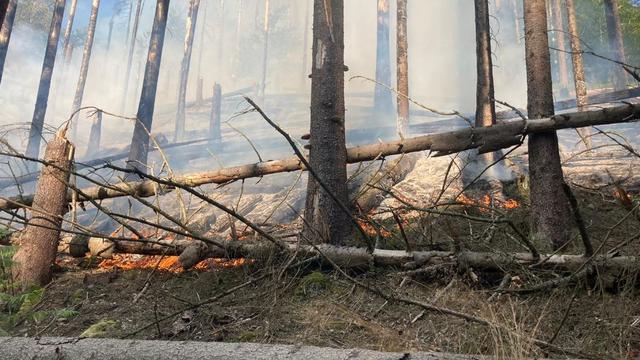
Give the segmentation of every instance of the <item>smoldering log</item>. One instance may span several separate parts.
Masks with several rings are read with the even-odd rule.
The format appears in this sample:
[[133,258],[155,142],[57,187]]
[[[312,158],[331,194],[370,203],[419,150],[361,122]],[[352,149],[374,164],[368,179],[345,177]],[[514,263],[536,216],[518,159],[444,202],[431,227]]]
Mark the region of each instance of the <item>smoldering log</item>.
[[[341,267],[350,268],[361,268],[370,266],[412,268],[449,263],[456,263],[476,269],[495,270],[518,267],[530,267],[540,269],[571,272],[590,264],[597,267],[599,271],[623,272],[640,270],[640,256],[623,256],[613,257],[605,255],[597,255],[592,258],[581,255],[542,255],[536,259],[529,253],[498,253],[465,251],[458,253],[446,251],[424,251],[408,252],[401,250],[385,250],[377,249],[372,253],[368,253],[366,249],[354,247],[341,247],[325,244],[316,246],[288,244],[285,252],[304,258],[316,256],[320,253]],[[97,252],[92,255],[99,255],[103,248],[107,248],[117,254],[161,255],[168,256],[181,256],[189,259],[190,266],[207,258],[221,258],[232,259],[239,258],[262,259],[273,258],[280,250],[271,242],[255,240],[232,241],[226,240],[218,240],[224,247],[209,246],[200,241],[184,239],[148,241],[144,242],[133,240],[121,241],[112,241],[101,238],[89,238],[84,249],[95,248]],[[186,257],[184,253],[192,253]]]
[[[388,142],[384,142],[354,147],[347,149],[347,163],[355,163],[374,160],[388,156],[430,150],[436,157],[476,148],[482,153],[491,152],[520,143],[526,135],[571,128],[578,128],[599,125],[634,122],[640,117],[640,104],[627,104],[619,106],[589,111],[563,114],[536,120],[516,120],[488,127],[462,129],[455,131],[421,136]],[[184,186],[193,187],[212,183],[221,184],[243,179],[278,173],[305,170],[297,156],[285,159],[249,164],[206,172],[190,174],[171,178],[171,182]],[[78,201],[98,200],[135,195],[141,197],[149,197],[171,189],[165,186],[159,186],[154,181],[148,181],[119,183],[108,186],[98,186],[81,189],[85,196],[79,196]],[[0,198],[0,209],[10,210],[32,205],[33,194],[10,198]],[[71,200],[71,192],[67,197]]]

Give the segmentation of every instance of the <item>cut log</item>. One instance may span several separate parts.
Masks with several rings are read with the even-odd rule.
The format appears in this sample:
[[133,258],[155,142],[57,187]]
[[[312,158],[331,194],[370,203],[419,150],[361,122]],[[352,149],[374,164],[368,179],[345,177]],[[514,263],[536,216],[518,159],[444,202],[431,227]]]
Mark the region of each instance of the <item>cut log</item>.
[[68,203],[66,197],[71,165],[73,160],[73,146],[65,137],[66,130],[61,130],[47,146],[45,153],[45,159],[49,164],[43,168],[41,177],[38,182],[33,203],[32,217],[29,222],[21,237],[21,246],[13,258],[14,263],[11,270],[14,278],[24,290],[34,285],[39,286],[47,284],[51,278],[51,268],[56,256],[63,216],[67,211]]
[[[355,163],[369,161],[389,156],[429,150],[436,156],[440,156],[476,148],[482,153],[491,152],[519,144],[526,135],[570,128],[578,128],[587,126],[635,122],[640,116],[640,104],[625,104],[625,105],[590,111],[562,114],[532,121],[516,120],[488,127],[463,129],[445,133],[427,135],[388,142],[384,142],[354,147],[347,149],[347,163]],[[297,156],[285,159],[249,164],[206,172],[174,177],[170,181],[184,186],[195,187],[206,184],[223,184],[232,181],[278,173],[305,170]],[[108,187],[98,186],[81,189],[86,196],[80,196],[78,201],[84,201],[88,199],[98,200],[135,195],[142,197],[154,196],[158,190],[163,191],[171,190],[149,181],[117,183]],[[0,197],[0,209],[7,210],[21,208],[32,204],[33,195],[10,198]],[[71,199],[70,192],[67,199]]]
[[[317,256],[319,251],[326,257],[341,267],[352,268],[361,268],[373,265],[383,267],[413,267],[430,266],[445,263],[463,263],[468,267],[489,270],[500,270],[537,264],[535,269],[552,269],[556,271],[574,271],[584,266],[591,259],[582,255],[541,255],[540,259],[536,259],[529,253],[502,254],[498,253],[465,251],[457,254],[449,251],[424,251],[408,252],[400,250],[386,250],[376,249],[371,255],[365,248],[341,247],[324,244],[316,247],[305,245],[289,244],[287,251],[303,258]],[[182,239],[172,240],[162,240],[141,242],[136,240],[111,242],[101,238],[90,238],[89,249],[93,241],[102,245],[106,243],[113,244],[113,253],[128,254],[178,256],[184,254],[186,250],[198,248],[200,260],[208,258],[247,258],[259,260],[271,258],[279,251],[271,242],[246,240],[238,241],[218,240],[225,248],[208,246],[200,241]],[[597,266],[599,271],[640,271],[640,256],[625,256],[613,257],[597,254],[590,263]]]
[[49,360],[63,359],[68,360],[95,359],[126,360],[136,359],[143,360],[171,360],[175,359],[190,360],[209,359],[242,360],[246,359],[261,360],[279,359],[284,360],[305,360],[312,359],[323,360],[338,359],[367,360],[411,359],[418,360],[462,360],[481,359],[485,357],[438,353],[385,353],[360,349],[343,349],[323,348],[311,346],[208,342],[182,341],[139,340],[56,338],[44,338],[8,337],[0,339],[0,346],[2,350],[2,358],[6,360],[32,359]]

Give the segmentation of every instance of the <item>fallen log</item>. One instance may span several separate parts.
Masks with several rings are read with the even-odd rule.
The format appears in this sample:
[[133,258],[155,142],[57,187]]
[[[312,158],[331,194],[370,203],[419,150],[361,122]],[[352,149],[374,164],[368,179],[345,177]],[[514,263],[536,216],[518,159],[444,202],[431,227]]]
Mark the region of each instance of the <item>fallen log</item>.
[[[458,253],[447,251],[419,251],[409,252],[401,250],[387,250],[377,249],[369,254],[365,248],[347,247],[340,247],[324,244],[316,246],[288,244],[285,251],[303,258],[313,257],[321,254],[343,268],[360,268],[372,266],[408,268],[414,268],[454,262],[474,269],[495,270],[533,266],[537,269],[550,269],[570,272],[581,268],[588,263],[598,267],[598,271],[610,271],[615,272],[640,270],[640,256],[623,256],[613,257],[605,255],[597,255],[592,258],[581,255],[540,255],[540,258],[535,258],[529,253],[500,253],[465,251]],[[224,247],[209,246],[199,241],[183,239],[149,241],[143,242],[132,240],[111,241],[101,238],[89,238],[84,249],[94,248],[93,256],[102,256],[106,249],[115,254],[128,254],[178,256],[197,247],[199,260],[210,258],[224,258],[228,259],[247,258],[259,260],[271,258],[279,251],[271,242],[246,240],[238,241],[218,240]]]
[[[491,152],[510,147],[521,143],[526,135],[570,128],[576,128],[599,125],[634,122],[640,117],[640,104],[625,104],[625,105],[590,111],[562,114],[539,120],[516,120],[488,127],[470,128],[444,133],[427,135],[387,142],[358,146],[347,149],[347,163],[355,163],[373,160],[388,156],[430,150],[436,157],[476,148],[481,153]],[[278,173],[305,170],[297,156],[285,159],[262,162],[221,169],[213,171],[173,177],[167,180],[186,186],[191,187],[214,183],[223,184],[232,181]],[[142,197],[154,196],[157,192],[171,190],[148,180],[139,182],[120,183],[109,186],[90,187],[82,190],[85,196],[79,196],[78,201],[84,201],[88,199],[99,200],[134,195]],[[15,209],[32,205],[33,195],[0,199],[0,209],[5,210]],[[71,199],[70,192],[67,199]]]
[[71,360],[96,359],[123,360],[172,360],[176,359],[189,360],[211,359],[240,360],[250,359],[257,360],[279,359],[284,360],[305,360],[312,359],[325,360],[338,359],[371,360],[409,359],[421,360],[459,360],[486,359],[482,356],[477,356],[437,353],[406,352],[402,353],[386,353],[360,349],[338,349],[309,346],[245,343],[145,340],[96,339],[84,338],[45,338],[8,337],[0,339],[3,360],[20,360],[25,359],[56,360],[60,359]]

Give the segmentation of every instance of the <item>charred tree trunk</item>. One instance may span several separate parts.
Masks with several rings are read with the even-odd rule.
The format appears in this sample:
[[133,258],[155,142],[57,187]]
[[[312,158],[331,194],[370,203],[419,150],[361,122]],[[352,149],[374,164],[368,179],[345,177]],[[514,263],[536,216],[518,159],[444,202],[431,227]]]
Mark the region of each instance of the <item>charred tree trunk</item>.
[[397,100],[397,111],[398,115],[397,124],[397,132],[402,139],[408,135],[409,123],[409,72],[408,51],[407,10],[408,0],[397,0],[397,89],[398,93]]
[[220,84],[216,83],[213,90],[212,105],[210,120],[209,137],[210,135],[211,146],[215,151],[219,151],[222,143],[221,134],[221,112],[222,92]]
[[0,83],[2,78],[2,77],[7,53],[16,13],[17,5],[17,0],[8,0],[2,18],[0,33]]
[[62,21],[64,14],[65,0],[56,0],[44,59],[38,90],[34,112],[30,128],[29,137],[26,152],[26,156],[36,158],[39,156],[40,145],[48,101],[58,44]]
[[[531,188],[530,192],[531,204],[532,232],[534,237],[550,242],[556,248],[562,246],[569,240],[570,228],[570,213],[568,201],[563,189],[563,175],[560,160],[557,135],[555,131],[544,133],[534,134],[529,137],[529,167]],[[525,38],[527,77],[528,113],[530,119],[540,119],[554,115],[550,57],[547,28],[546,0],[525,0],[524,4]]]
[[102,111],[98,110],[95,114],[95,117],[93,121],[90,133],[87,151],[85,157],[89,157],[96,153],[100,151],[101,135],[102,121],[103,115]]
[[[610,52],[610,57],[611,59],[619,62],[626,63],[626,59],[624,45],[619,9],[619,5],[618,0],[604,0],[604,4]],[[627,75],[623,67],[618,64],[612,64],[611,70],[612,72],[611,76],[614,84],[614,90],[621,90],[627,88]]]
[[71,37],[77,6],[77,0],[71,0],[71,5],[69,10],[68,19],[66,24],[64,33],[63,38],[63,60],[65,64],[70,63],[72,56],[72,50]]
[[554,30],[553,35],[555,39],[555,46],[559,49],[555,52],[557,61],[558,80],[560,85],[560,97],[564,98],[568,97],[569,87],[569,76],[568,71],[567,48],[565,40],[565,30],[563,13],[562,8],[562,0],[551,0],[552,21]]
[[474,0],[475,6],[476,47],[477,73],[476,105],[475,122],[476,127],[491,126],[495,124],[496,120],[494,93],[493,67],[492,60],[491,37],[490,21],[489,4],[488,0]]
[[[584,110],[584,107],[588,105],[587,88],[582,53],[581,39],[580,41],[574,0],[566,0],[568,24],[568,29],[571,40],[570,41],[571,47],[574,81],[577,106],[579,110]],[[591,148],[590,130],[586,129],[579,129],[578,133],[587,148]]]
[[132,169],[137,169],[142,172],[146,173],[147,167],[146,167],[149,148],[150,133],[152,128],[153,115],[155,106],[155,100],[166,29],[168,11],[170,0],[157,0],[155,15],[148,53],[142,90],[137,113],[137,118],[131,143],[131,147],[127,166]]
[[198,12],[200,4],[200,0],[191,0],[189,6],[189,12],[186,23],[186,33],[184,43],[184,52],[180,72],[180,80],[178,98],[178,108],[176,118],[174,141],[175,142],[183,140],[185,129],[186,103],[186,96],[191,58],[193,50],[193,43],[197,22]]
[[130,42],[129,50],[126,67],[125,78],[124,90],[121,107],[121,112],[125,111],[128,102],[129,82],[133,63],[133,59],[135,51],[138,30],[140,19],[142,4],[143,0],[138,0],[135,14],[133,27]]
[[376,81],[374,99],[374,108],[375,114],[383,119],[393,111],[392,99],[392,95],[387,86],[391,86],[391,68],[390,45],[390,7],[389,0],[378,0],[377,5],[377,39],[376,62]]
[[269,45],[270,29],[270,0],[265,0],[264,27],[264,44],[263,48],[262,69],[262,78],[260,92],[260,96],[263,97],[265,96],[266,84],[267,80],[268,60]]
[[[312,83],[311,98],[311,130],[309,162],[323,182],[344,205],[348,203],[345,132],[344,75],[344,7],[343,0],[314,0],[314,7]],[[314,242],[328,242],[338,245],[343,244],[346,238],[352,232],[350,218],[331,197],[323,191],[315,178],[309,176],[305,212],[305,226],[302,236]]]
[[72,108],[72,114],[75,114],[74,118],[71,124],[71,128],[73,129],[72,139],[77,139],[77,130],[78,126],[77,122],[79,118],[77,113],[82,104],[84,93],[91,57],[94,40],[97,21],[100,3],[100,0],[92,0],[92,10],[88,25],[86,38],[83,50],[83,56],[77,85]]
[[13,277],[23,290],[33,286],[43,286],[51,280],[52,273],[51,269],[56,257],[63,215],[67,212],[67,184],[69,180],[71,163],[73,158],[73,146],[65,137],[64,129],[48,144],[45,153],[45,160],[52,164],[44,167],[37,186],[33,203],[32,216],[21,238],[21,246],[13,258],[14,263],[12,267]]

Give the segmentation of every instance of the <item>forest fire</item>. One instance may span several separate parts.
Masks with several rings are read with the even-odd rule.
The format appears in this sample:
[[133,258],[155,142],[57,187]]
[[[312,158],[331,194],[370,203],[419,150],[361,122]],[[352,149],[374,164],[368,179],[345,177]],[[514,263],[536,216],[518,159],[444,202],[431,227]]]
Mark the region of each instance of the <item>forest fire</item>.
[[509,210],[513,210],[519,208],[521,205],[517,200],[513,199],[501,200],[493,198],[493,199],[486,193],[482,198],[477,200],[462,194],[455,200],[462,205],[473,207],[477,207],[482,212],[489,212],[492,207],[494,207]]
[[[140,270],[150,270],[157,269],[164,272],[179,273],[185,272],[180,264],[177,256],[148,256],[128,254],[116,254],[110,259],[105,259],[99,264],[99,268],[106,270],[112,270],[116,269],[128,271],[137,269]],[[246,258],[233,259],[209,258],[198,263],[191,269],[202,272],[220,269],[228,269],[240,267],[252,262]]]

